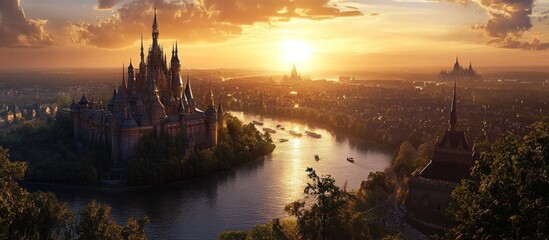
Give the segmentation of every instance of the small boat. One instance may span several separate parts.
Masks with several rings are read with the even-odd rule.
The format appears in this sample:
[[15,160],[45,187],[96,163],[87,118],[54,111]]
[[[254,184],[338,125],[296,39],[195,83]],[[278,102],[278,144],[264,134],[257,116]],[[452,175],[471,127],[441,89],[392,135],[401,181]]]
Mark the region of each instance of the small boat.
[[319,155],[315,155],[314,158],[315,156],[315,160],[318,160],[316,161],[320,160]]
[[280,143],[290,141],[288,139],[282,138],[280,139],[279,140]]
[[348,161],[352,163],[354,163],[354,161],[355,161],[353,157],[348,157],[347,160]]
[[269,128],[263,128],[263,131],[271,133],[276,133],[276,130]]
[[305,131],[305,133],[309,136],[316,138],[321,138],[321,135],[317,133],[309,131]]
[[255,120],[251,121],[254,123],[252,124],[259,125],[260,125],[260,126],[264,124],[265,123]]
[[301,137],[302,135],[303,134],[294,130],[289,130],[289,133],[294,136]]

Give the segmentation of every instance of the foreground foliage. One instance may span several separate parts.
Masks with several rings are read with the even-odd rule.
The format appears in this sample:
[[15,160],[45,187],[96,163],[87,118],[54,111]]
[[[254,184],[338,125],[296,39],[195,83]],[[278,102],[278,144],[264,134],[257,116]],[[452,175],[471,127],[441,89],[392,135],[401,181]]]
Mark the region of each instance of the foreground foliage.
[[458,224],[450,232],[446,238],[474,239],[549,239],[549,122],[541,122],[534,125],[534,130],[521,139],[511,135],[506,136],[497,141],[492,147],[492,151],[485,153],[472,169],[473,180],[463,180],[452,194],[453,201],[450,205],[448,212]]
[[351,239],[378,239],[388,236],[375,223],[369,224],[363,211],[376,205],[378,199],[386,199],[392,187],[388,182],[386,175],[382,172],[370,173],[368,179],[362,183],[358,192],[348,192],[343,188],[337,186],[334,179],[329,175],[325,176],[318,176],[312,168],[307,168],[307,174],[311,181],[307,185],[304,190],[304,199],[290,203],[285,208],[286,212],[294,218],[288,219],[275,219],[268,223],[256,225],[249,231],[230,231],[224,232],[219,236],[219,240],[230,240],[245,239],[249,240],[268,239],[286,240],[295,239]]
[[74,140],[73,142],[72,125],[72,121],[69,116],[58,114],[54,120],[50,118],[43,122],[34,125],[26,124],[14,131],[0,138],[0,145],[9,149],[11,153],[11,160],[18,161],[26,161],[28,165],[25,176],[26,180],[34,181],[67,183],[80,184],[88,184],[95,183],[99,177],[99,173],[103,167],[102,160],[107,157],[103,150],[91,145],[83,149],[76,150]]
[[116,240],[129,239],[146,239],[144,227],[148,220],[147,216],[138,219],[130,218],[126,226],[121,226],[110,218],[110,206],[93,202],[88,204],[77,214],[73,213],[66,204],[58,201],[53,193],[47,192],[29,192],[19,186],[18,181],[22,180],[27,166],[25,162],[10,162],[8,158],[8,151],[0,146],[0,239],[112,239]]

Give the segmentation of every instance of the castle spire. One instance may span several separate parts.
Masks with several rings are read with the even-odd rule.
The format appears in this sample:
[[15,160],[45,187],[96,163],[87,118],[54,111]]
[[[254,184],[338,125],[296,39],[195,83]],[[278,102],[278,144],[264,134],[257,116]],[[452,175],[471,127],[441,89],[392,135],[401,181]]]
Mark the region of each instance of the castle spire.
[[157,45],[158,47],[158,42],[159,32],[157,18],[157,14],[156,1],[154,4],[154,16],[152,29],[153,45],[153,49],[156,49]]
[[141,60],[141,64],[144,64],[144,54],[143,39],[143,35],[141,32],[141,46],[140,50],[141,50],[140,54]]
[[454,80],[454,85],[452,101],[451,109],[450,114],[450,129],[451,131],[455,131],[457,126],[457,108],[456,89],[456,83]]
[[175,43],[175,47],[174,58],[175,62],[179,63],[180,62],[178,56],[178,48],[177,39]]
[[153,26],[153,30],[158,28],[157,18],[157,14],[156,1],[154,4],[154,15]]

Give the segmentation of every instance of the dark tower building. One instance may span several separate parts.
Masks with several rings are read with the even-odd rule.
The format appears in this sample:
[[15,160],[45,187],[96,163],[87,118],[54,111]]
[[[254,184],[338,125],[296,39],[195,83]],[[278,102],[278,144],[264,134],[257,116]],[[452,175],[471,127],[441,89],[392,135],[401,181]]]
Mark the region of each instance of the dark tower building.
[[192,152],[191,148],[196,145],[205,146],[212,146],[217,144],[217,112],[212,101],[206,112],[197,108],[191,87],[191,81],[188,75],[184,91],[181,78],[181,64],[179,60],[177,43],[173,48],[169,67],[167,63],[167,57],[159,43],[160,31],[155,7],[152,28],[152,43],[146,56],[143,44],[143,36],[141,36],[140,57],[139,69],[135,70],[131,61],[127,69],[127,82],[124,66],[121,83],[115,87],[105,110],[93,106],[87,98],[83,95],[79,102],[72,105],[71,110],[74,126],[74,139],[83,143],[91,142],[109,147],[111,154],[111,168],[125,168],[129,159],[135,156],[137,144],[142,137],[148,134],[155,134],[159,137],[161,132],[165,132],[172,136],[184,131],[191,146],[185,152]]
[[451,198],[451,193],[461,180],[461,179],[470,177],[470,170],[473,163],[473,154],[472,149],[467,140],[464,131],[458,129],[457,100],[455,82],[450,114],[449,127],[442,138],[437,141],[434,152],[434,157],[426,167],[420,172],[418,176],[410,177],[409,182],[409,194],[407,203],[410,213],[415,217],[421,220],[432,222],[442,223],[448,221],[445,215],[445,211]]

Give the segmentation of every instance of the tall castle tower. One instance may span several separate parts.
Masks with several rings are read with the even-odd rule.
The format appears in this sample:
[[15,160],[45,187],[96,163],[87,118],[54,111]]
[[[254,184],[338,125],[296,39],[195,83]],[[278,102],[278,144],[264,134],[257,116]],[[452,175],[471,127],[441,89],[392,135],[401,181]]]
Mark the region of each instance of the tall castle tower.
[[426,221],[439,223],[443,223],[448,221],[445,215],[445,211],[451,199],[451,193],[461,180],[461,179],[470,177],[470,170],[474,160],[472,149],[467,141],[464,131],[458,129],[458,123],[457,100],[455,81],[454,86],[449,123],[449,128],[445,133],[443,137],[436,142],[434,153],[434,157],[426,167],[415,177],[410,177],[409,182],[409,194],[407,203],[410,213],[417,218]]

